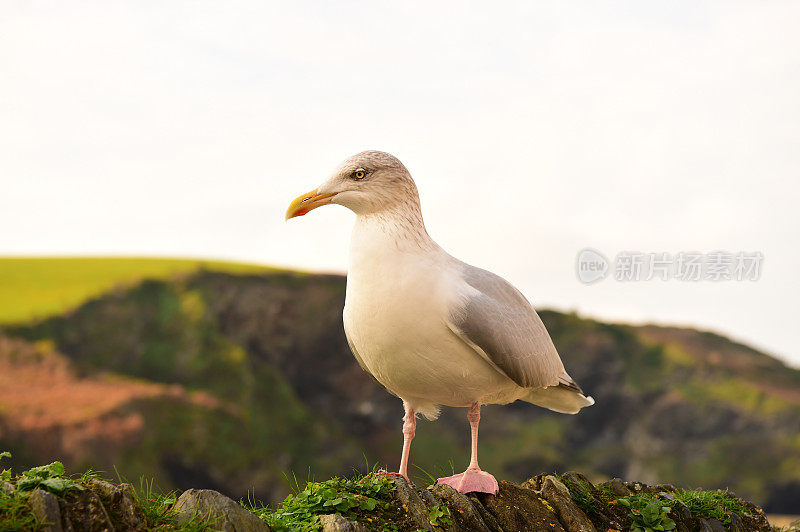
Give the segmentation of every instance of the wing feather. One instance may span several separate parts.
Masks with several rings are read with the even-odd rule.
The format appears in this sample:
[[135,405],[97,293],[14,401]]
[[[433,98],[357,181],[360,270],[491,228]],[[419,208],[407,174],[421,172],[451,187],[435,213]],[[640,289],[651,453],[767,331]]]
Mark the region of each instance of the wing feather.
[[508,282],[491,272],[463,264],[462,275],[465,282],[474,289],[466,299],[451,309],[448,325],[460,338],[521,387],[530,388],[540,388],[571,383],[550,337],[537,313],[521,293]]

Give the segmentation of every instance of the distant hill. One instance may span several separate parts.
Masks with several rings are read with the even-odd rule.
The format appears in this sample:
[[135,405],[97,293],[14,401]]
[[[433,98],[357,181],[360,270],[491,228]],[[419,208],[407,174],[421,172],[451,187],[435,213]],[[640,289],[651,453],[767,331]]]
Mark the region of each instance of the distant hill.
[[[149,473],[178,487],[211,486],[236,497],[244,495],[243,486],[254,486],[258,497],[276,502],[286,493],[283,471],[305,478],[310,470],[321,479],[380,461],[396,469],[401,439],[401,405],[358,367],[348,350],[341,323],[345,281],[342,276],[298,274],[286,272],[230,273],[204,270],[146,280],[102,293],[61,315],[5,327],[0,345],[0,367],[6,381],[0,381],[0,447],[11,450],[19,468],[62,457],[75,470],[90,466],[132,477]],[[777,513],[800,513],[800,372],[767,355],[714,334],[688,329],[610,324],[544,310],[541,314],[570,373],[598,403],[575,416],[558,415],[524,403],[486,408],[481,427],[481,464],[502,478],[521,482],[534,471],[584,470],[598,480],[615,476],[709,488],[727,487]],[[411,461],[433,475],[464,467],[468,459],[468,427],[461,409],[447,409],[437,423],[420,422]],[[47,374],[49,365],[60,367],[61,385],[71,390],[115,390],[115,400],[81,402],[48,392],[56,385],[30,375]],[[26,392],[1,385],[27,379]]]
[[82,303],[111,289],[134,284],[144,279],[164,279],[192,273],[200,269],[232,273],[259,273],[280,271],[266,266],[231,262],[190,259],[178,259],[135,257],[0,257],[0,323],[11,323],[48,317],[68,311]]

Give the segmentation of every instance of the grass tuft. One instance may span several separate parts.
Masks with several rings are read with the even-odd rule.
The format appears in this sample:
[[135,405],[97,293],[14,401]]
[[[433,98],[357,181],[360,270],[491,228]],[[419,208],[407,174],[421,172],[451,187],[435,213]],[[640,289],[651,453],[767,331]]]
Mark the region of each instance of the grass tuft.
[[729,494],[728,490],[702,491],[704,490],[679,490],[674,493],[675,499],[685,503],[693,515],[708,519],[715,519],[727,526],[731,523],[730,515],[735,514],[739,516],[745,516],[750,515],[749,509],[738,499]]
[[158,488],[153,478],[140,477],[138,488],[132,485],[136,503],[145,515],[149,530],[160,532],[205,532],[215,530],[213,521],[208,520],[199,515],[194,515],[190,521],[185,523],[178,523],[178,516],[173,507],[178,497],[178,491],[164,491]]

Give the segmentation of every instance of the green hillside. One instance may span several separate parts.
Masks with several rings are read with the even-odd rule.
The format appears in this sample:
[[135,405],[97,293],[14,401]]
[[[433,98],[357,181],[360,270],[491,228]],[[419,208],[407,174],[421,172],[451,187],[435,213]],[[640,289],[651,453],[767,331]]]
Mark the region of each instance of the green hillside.
[[[396,469],[401,442],[401,404],[358,367],[344,337],[341,318],[345,289],[345,277],[262,270],[236,274],[205,269],[134,282],[91,298],[68,313],[5,327],[0,337],[0,448],[12,450],[19,469],[58,458],[76,469],[91,466],[108,471],[116,468],[127,476],[155,475],[169,487],[212,486],[240,498],[253,486],[261,498],[275,502],[286,494],[282,473],[305,478],[310,470],[321,478],[377,463]],[[729,488],[777,513],[800,513],[800,373],[767,355],[714,334],[689,329],[611,324],[547,310],[540,313],[570,373],[598,403],[575,416],[559,415],[524,403],[486,407],[481,426],[481,464],[501,478],[518,482],[538,471],[583,470],[593,481],[619,477],[686,487]],[[420,422],[412,451],[413,474],[422,482],[467,465],[470,432],[461,409],[445,409],[437,423]],[[131,399],[68,423],[58,417],[81,406],[74,401],[48,400],[50,389],[93,389],[113,377],[158,387],[158,396],[131,389]],[[3,376],[12,384],[26,382],[33,370],[21,362],[20,352],[31,352],[28,361],[67,360],[70,370],[40,372],[67,376],[59,386],[31,383],[29,393],[4,392]],[[172,388],[180,399],[201,392],[220,404],[173,399]],[[181,409],[193,414],[176,418],[169,411]],[[112,439],[126,426],[126,438]]]
[[117,286],[129,286],[143,279],[162,279],[203,270],[234,273],[261,273],[277,270],[264,266],[230,262],[187,259],[154,258],[58,257],[0,257],[0,323],[11,323],[52,316],[69,310]]

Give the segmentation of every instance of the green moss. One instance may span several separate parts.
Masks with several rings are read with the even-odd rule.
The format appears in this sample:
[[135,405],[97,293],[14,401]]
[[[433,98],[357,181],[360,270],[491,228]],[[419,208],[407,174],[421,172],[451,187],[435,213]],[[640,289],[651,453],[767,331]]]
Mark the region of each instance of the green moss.
[[715,519],[721,521],[725,526],[729,525],[731,521],[730,514],[735,514],[739,516],[743,516],[748,515],[748,509],[740,500],[730,495],[727,490],[714,491],[692,490],[678,490],[673,494],[675,499],[683,502],[694,516],[709,519]]

